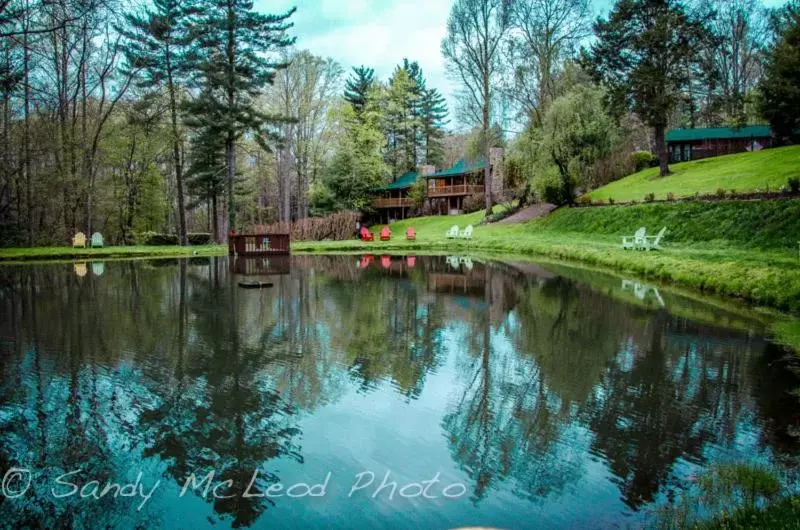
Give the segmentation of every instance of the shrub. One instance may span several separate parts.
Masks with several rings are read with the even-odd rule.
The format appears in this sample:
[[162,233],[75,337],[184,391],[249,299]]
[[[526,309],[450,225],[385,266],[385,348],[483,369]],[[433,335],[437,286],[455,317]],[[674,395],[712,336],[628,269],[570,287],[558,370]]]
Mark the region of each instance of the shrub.
[[800,177],[796,176],[794,177],[790,177],[787,182],[788,187],[789,191],[793,193],[797,193],[800,192]]
[[464,213],[471,213],[479,211],[485,209],[485,197],[483,193],[478,194],[474,194],[469,196],[464,199],[463,206]]
[[653,202],[655,199],[655,194],[651,192],[651,193],[646,194],[644,197],[644,202]]
[[719,198],[724,198],[725,196],[725,190],[721,187],[716,190],[716,196]]
[[586,195],[582,195],[578,200],[579,204],[585,205],[589,205],[592,203],[592,199]]
[[188,233],[187,236],[188,243],[191,245],[207,245],[212,243],[212,234],[208,233]]
[[736,196],[736,190],[734,189],[730,189],[732,190],[729,190],[728,194],[731,198],[735,198]]
[[255,225],[249,228],[245,233],[290,233],[293,241],[346,240],[355,237],[357,224],[361,219],[361,213],[353,211],[344,211],[321,217],[311,217],[295,221],[292,223],[280,222],[269,225]]
[[611,205],[613,205],[615,201],[612,196],[608,198],[608,203]]
[[668,192],[666,197],[667,201],[673,201],[675,200],[675,196],[673,192]]
[[653,160],[658,158],[648,151],[638,151],[631,154],[632,161],[635,167],[635,171],[637,172],[650,167],[654,167],[653,164]]
[[136,239],[137,244],[151,246],[179,245],[179,239],[177,234],[168,234],[149,231],[137,234]]

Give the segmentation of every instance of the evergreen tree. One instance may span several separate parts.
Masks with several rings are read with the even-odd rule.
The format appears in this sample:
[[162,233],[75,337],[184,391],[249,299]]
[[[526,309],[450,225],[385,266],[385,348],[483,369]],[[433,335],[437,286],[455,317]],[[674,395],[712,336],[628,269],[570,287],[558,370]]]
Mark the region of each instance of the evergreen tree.
[[619,113],[631,107],[643,121],[654,128],[656,149],[659,156],[662,176],[669,175],[665,133],[670,115],[684,96],[684,90],[688,83],[692,64],[696,59],[697,50],[707,37],[705,28],[687,14],[682,3],[676,0],[617,0],[607,20],[600,18],[595,24],[596,41],[584,62],[598,80],[602,80],[610,89],[612,102]]
[[205,11],[197,26],[198,36],[195,56],[199,62],[197,80],[205,89],[188,107],[191,114],[202,117],[208,126],[219,130],[224,140],[228,221],[228,230],[236,228],[236,214],[234,200],[234,181],[236,173],[236,142],[244,133],[251,132],[257,135],[270,136],[269,128],[282,119],[262,113],[257,106],[257,98],[267,85],[271,85],[278,69],[286,68],[287,64],[271,61],[270,55],[293,44],[295,39],[287,36],[286,31],[293,26],[288,20],[296,8],[279,15],[266,15],[253,11],[253,0],[207,0]]
[[417,165],[418,132],[421,128],[421,121],[418,115],[418,108],[420,100],[420,93],[416,80],[412,78],[404,67],[397,66],[385,91],[384,118],[384,128],[387,146],[385,152],[386,162],[395,177],[414,169]]
[[763,97],[762,109],[764,116],[770,123],[774,132],[780,139],[796,141],[800,138],[800,10],[786,8],[786,18],[783,28],[783,35],[771,53],[765,69],[765,77],[761,85]]
[[368,93],[375,83],[374,76],[374,69],[363,66],[353,68],[351,75],[346,82],[344,97],[350,103],[357,114],[361,113],[366,103]]
[[195,200],[187,205],[190,210],[204,204],[208,205],[208,214],[211,220],[212,232],[215,241],[220,241],[218,222],[218,200],[225,190],[225,177],[226,173],[225,160],[225,146],[224,139],[215,128],[207,127],[196,130],[191,139],[191,156],[187,174],[187,188]]
[[448,111],[445,99],[436,89],[424,89],[422,96],[419,113],[421,124],[421,133],[422,149],[425,163],[439,167],[443,163],[444,155],[443,139]]
[[197,12],[183,0],[154,0],[151,9],[146,10],[143,14],[129,14],[124,17],[128,25],[120,30],[126,41],[124,49],[130,67],[140,70],[138,85],[148,88],[166,88],[169,100],[169,109],[171,124],[173,167],[175,175],[179,229],[179,241],[181,245],[187,245],[183,174],[182,146],[183,142],[178,123],[179,97],[186,70],[184,58],[185,49],[190,40],[186,22],[188,17]]

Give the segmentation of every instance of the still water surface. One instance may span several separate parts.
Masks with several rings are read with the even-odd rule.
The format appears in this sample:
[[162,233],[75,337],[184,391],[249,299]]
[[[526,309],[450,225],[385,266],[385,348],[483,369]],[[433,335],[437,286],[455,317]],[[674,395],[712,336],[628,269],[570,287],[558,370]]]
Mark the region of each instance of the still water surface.
[[[303,257],[231,262],[226,258],[13,266],[0,268],[0,473],[5,473],[6,496],[0,496],[1,526],[152,527],[178,528],[395,527],[449,528],[463,526],[568,528],[639,526],[714,462],[758,460],[778,466],[792,482],[800,453],[800,408],[786,350],[768,339],[763,323],[742,311],[681,297],[638,282],[560,266],[523,263],[483,263],[465,257]],[[239,281],[272,281],[272,289],[244,289]]]

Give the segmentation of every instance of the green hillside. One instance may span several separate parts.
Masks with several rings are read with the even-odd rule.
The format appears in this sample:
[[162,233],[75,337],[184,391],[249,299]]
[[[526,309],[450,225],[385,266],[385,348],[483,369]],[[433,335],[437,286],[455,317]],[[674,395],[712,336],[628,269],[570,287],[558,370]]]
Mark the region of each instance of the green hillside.
[[718,188],[740,192],[769,189],[775,191],[787,182],[789,177],[800,176],[800,146],[790,146],[751,153],[742,153],[671,165],[670,168],[673,174],[667,177],[660,177],[658,168],[647,169],[611,183],[588,194],[591,199],[607,201],[611,198],[617,202],[642,201],[647,194],[654,193],[656,199],[666,199],[669,192],[673,193],[676,198],[690,196],[696,193],[705,194],[714,194]]

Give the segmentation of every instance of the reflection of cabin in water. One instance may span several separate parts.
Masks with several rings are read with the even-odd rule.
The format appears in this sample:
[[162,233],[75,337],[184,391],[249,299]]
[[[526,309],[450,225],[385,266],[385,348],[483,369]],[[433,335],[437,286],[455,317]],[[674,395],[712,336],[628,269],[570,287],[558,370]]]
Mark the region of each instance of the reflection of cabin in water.
[[437,260],[432,262],[428,267],[427,282],[427,289],[434,293],[478,297],[484,297],[486,290],[486,268],[483,264],[473,262],[471,258],[452,256],[443,261]]
[[233,256],[229,257],[230,269],[232,273],[249,276],[272,275],[285,275],[291,273],[291,257],[287,255],[277,255],[269,257],[251,257]]

